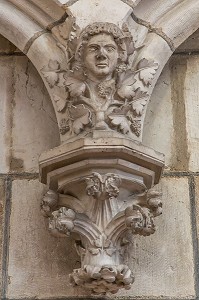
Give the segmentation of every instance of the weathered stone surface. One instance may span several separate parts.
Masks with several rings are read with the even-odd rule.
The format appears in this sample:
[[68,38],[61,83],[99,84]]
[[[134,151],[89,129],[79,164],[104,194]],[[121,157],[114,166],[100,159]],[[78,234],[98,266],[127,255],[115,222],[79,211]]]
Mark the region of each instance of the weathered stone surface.
[[5,54],[20,53],[20,50],[17,49],[16,46],[15,46],[5,38],[1,35],[0,36],[0,55],[1,53]]
[[196,55],[192,56],[188,55],[175,55],[165,67],[158,81],[151,97],[146,116],[144,128],[143,143],[148,146],[153,148],[165,154],[166,166],[167,168],[178,171],[192,171],[197,172],[199,167],[198,152],[199,142],[198,126],[199,128],[199,121],[198,117],[199,113],[198,98],[199,92],[198,88],[199,62],[199,57]]
[[91,20],[94,22],[109,22],[121,25],[125,18],[130,14],[131,10],[131,8],[127,5],[123,3],[119,0],[108,0],[110,1],[102,0],[80,0],[70,7],[70,10],[75,17],[76,17],[77,23],[81,28],[82,28],[90,24]]
[[195,210],[196,208],[196,217],[197,235],[199,239],[199,177],[197,176],[196,175],[194,179],[195,181],[195,189],[196,193],[195,197],[196,205]]
[[0,57],[0,80],[1,84],[0,95],[1,102],[0,109],[0,128],[1,126],[0,135],[0,146],[1,150],[0,157],[0,172],[3,173],[9,171],[10,154],[11,150],[10,148],[11,144],[11,138],[12,132],[11,134],[12,120],[12,102],[13,88],[12,84],[13,76],[13,58],[9,57]]
[[1,0],[0,5],[1,9],[0,10],[0,22],[1,24],[0,29],[0,33],[20,49],[21,51],[26,50],[27,44],[31,38],[35,35],[40,34],[42,30],[42,27],[32,19],[29,16],[19,9],[9,1]]
[[166,168],[172,168],[172,156],[174,151],[175,153],[175,148],[173,147],[174,137],[173,116],[171,98],[171,92],[170,71],[169,64],[167,64],[158,80],[149,102],[146,116],[144,125],[143,138],[143,144],[152,148],[160,152],[165,154],[165,162]]
[[190,55],[192,52],[195,52],[199,50],[199,30],[198,30],[192,34],[189,38],[176,49],[175,53],[187,53],[187,51]]
[[194,271],[193,252],[190,213],[190,206],[188,180],[187,178],[163,178],[158,188],[162,193],[163,211],[163,215],[156,219],[157,230],[155,234],[149,237],[135,237],[129,252],[129,260],[135,276],[135,282],[132,289],[128,292],[122,292],[119,296],[130,299],[136,297],[146,297],[150,299],[159,298],[190,299],[195,299],[194,278]]
[[0,179],[0,290],[1,292],[2,276],[2,250],[3,234],[3,217],[4,213],[5,197],[5,191],[4,180]]
[[23,57],[15,57],[14,84],[13,108],[12,141],[12,149],[10,165],[11,171],[21,171],[34,172],[38,170],[38,158],[41,153],[46,150],[55,147],[59,142],[59,134],[53,107],[42,81],[34,67],[27,58]]
[[[8,297],[13,298],[20,298],[38,296],[41,298],[66,296],[85,295],[84,291],[80,289],[79,290],[69,287],[68,275],[74,267],[78,266],[78,258],[75,254],[75,250],[71,247],[70,240],[60,240],[51,236],[47,230],[47,224],[40,214],[40,201],[45,189],[38,181],[16,180],[13,184],[11,222],[9,262],[9,270],[10,282],[8,290]],[[153,236],[146,238],[140,238],[136,237],[130,251],[129,263],[131,261],[131,268],[134,272],[136,279],[132,290],[125,293],[124,291],[118,296],[129,297],[171,297],[189,299],[195,295],[194,289],[192,240],[190,220],[190,208],[187,179],[169,178],[164,178],[159,188],[163,194],[164,212],[163,216],[156,220],[159,228]]]
[[4,56],[0,58],[0,75],[1,87],[0,94],[1,98],[0,117],[1,130],[0,135],[1,159],[0,170],[1,168],[1,173],[6,172],[9,170],[16,171],[36,172],[38,169],[38,156],[44,151],[58,145],[59,141],[59,133],[53,108],[47,92],[40,77],[35,69],[26,57],[8,57]]
[[184,70],[185,74],[184,81],[184,86],[180,88],[184,90],[184,94],[185,108],[186,114],[184,120],[185,125],[186,123],[187,141],[187,150],[189,157],[189,163],[188,167],[190,171],[198,172],[199,167],[199,159],[198,155],[199,141],[199,130],[198,132],[199,124],[199,104],[198,106],[199,100],[199,87],[198,83],[199,69],[199,56],[185,56],[180,58],[184,62],[185,66]]
[[76,254],[72,241],[69,239],[59,239],[52,236],[48,231],[48,221],[42,217],[40,209],[40,203],[42,196],[47,189],[36,180],[15,180],[13,183],[10,234],[9,263],[8,274],[10,279],[10,283],[8,287],[8,299],[16,299],[38,298],[42,299],[55,298],[63,296],[74,296],[81,295],[82,290],[75,290],[70,287],[68,275],[72,272],[72,268],[79,267],[79,258]]

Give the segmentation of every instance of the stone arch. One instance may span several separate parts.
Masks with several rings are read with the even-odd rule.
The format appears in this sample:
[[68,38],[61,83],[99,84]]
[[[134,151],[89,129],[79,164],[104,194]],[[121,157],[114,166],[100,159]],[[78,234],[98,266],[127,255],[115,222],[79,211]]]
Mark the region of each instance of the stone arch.
[[[139,60],[141,56],[143,57],[147,56],[153,59],[159,63],[159,68],[150,90],[151,93],[160,74],[164,66],[175,49],[195,31],[198,27],[199,4],[194,0],[169,0],[158,3],[154,0],[150,1],[146,0],[136,1],[121,1],[126,3],[134,9],[129,18],[132,30],[136,30],[138,35],[138,39],[144,42],[145,46],[139,54],[135,62]],[[55,26],[61,24],[68,16],[61,3],[56,0],[47,1],[13,0],[8,1],[2,0],[0,4],[0,33],[25,53],[32,62],[45,82],[46,83],[41,72],[41,67],[47,65],[50,59],[56,60],[63,65],[65,57],[63,51],[57,46],[57,42],[52,30]],[[46,85],[55,109],[58,121],[59,123],[60,117],[56,110],[52,95],[53,91]],[[71,1],[72,4],[79,1]]]

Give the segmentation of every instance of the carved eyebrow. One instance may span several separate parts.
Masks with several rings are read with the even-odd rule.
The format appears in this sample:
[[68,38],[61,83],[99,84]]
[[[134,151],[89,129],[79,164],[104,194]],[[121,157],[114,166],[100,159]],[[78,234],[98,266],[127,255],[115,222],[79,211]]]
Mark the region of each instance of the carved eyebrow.
[[91,44],[87,47],[91,48],[92,47],[98,47],[96,48],[101,47],[97,44]]
[[111,44],[106,44],[105,47],[111,47],[117,49],[117,47],[115,45]]
[[[94,47],[98,48],[101,46],[98,44],[91,44],[88,46],[89,48]],[[104,47],[111,47],[117,49],[117,47],[113,44],[105,44]]]

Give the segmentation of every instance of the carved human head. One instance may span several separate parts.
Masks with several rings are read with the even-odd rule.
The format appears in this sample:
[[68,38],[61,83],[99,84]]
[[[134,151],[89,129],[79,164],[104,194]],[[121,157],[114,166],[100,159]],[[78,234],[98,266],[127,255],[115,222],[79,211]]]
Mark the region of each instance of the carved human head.
[[119,27],[111,23],[105,23],[97,22],[99,23],[94,23],[86,27],[82,32],[80,36],[80,42],[76,52],[76,61],[80,62],[82,66],[86,69],[86,72],[100,79],[104,77],[111,76],[114,71],[118,65],[126,61],[127,57],[127,50],[124,33],[122,31]]

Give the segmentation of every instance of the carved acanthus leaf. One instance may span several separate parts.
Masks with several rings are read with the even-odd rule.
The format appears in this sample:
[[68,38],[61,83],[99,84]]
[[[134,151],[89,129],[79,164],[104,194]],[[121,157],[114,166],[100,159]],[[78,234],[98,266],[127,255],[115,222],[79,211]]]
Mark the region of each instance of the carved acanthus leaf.
[[151,83],[156,73],[159,66],[160,65],[156,62],[152,60],[147,60],[146,58],[142,58],[144,59],[141,59],[137,66],[138,73],[139,71],[139,77],[141,81],[142,81],[144,85],[149,86]]

